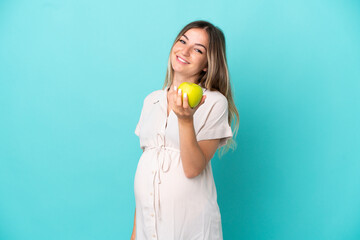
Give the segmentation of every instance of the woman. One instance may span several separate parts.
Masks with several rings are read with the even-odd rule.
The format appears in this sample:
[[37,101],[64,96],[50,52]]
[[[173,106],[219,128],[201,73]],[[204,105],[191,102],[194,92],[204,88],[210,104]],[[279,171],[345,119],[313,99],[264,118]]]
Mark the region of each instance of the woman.
[[[171,49],[168,64],[168,68],[163,89],[152,92],[145,98],[139,121],[134,132],[140,137],[140,145],[143,150],[135,173],[134,188],[136,204],[133,233],[131,239],[143,240],[147,239],[170,240],[218,240],[223,238],[220,213],[217,201],[217,196],[210,161],[217,149],[226,145],[228,149],[232,141],[231,121],[235,120],[235,134],[237,130],[239,116],[233,100],[225,53],[225,39],[221,30],[210,23],[205,21],[196,21],[188,24],[179,33]],[[186,94],[182,95],[181,90],[176,88],[183,82],[190,82],[195,83],[202,87],[204,95],[199,105],[194,108],[189,107]]]

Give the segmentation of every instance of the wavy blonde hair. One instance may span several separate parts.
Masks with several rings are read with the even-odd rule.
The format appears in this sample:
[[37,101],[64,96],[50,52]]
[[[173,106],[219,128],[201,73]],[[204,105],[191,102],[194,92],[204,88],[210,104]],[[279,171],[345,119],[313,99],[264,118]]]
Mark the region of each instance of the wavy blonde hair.
[[[210,23],[210,22],[200,20],[198,21],[194,21],[186,25],[178,34],[171,48],[170,52],[165,80],[163,87],[163,89],[168,88],[173,83],[174,71],[171,65],[170,57],[173,47],[185,32],[192,28],[198,28],[206,30],[209,38],[209,48],[207,52],[207,60],[208,64],[207,71],[201,71],[198,81],[199,85],[211,91],[217,90],[227,98],[228,102],[228,110],[229,108],[228,121],[229,125],[233,128],[233,136],[236,137],[239,126],[239,114],[234,102],[233,97],[227,63],[226,54],[225,38],[222,30]],[[220,157],[227,152],[230,148],[234,150],[237,145],[233,138],[228,141],[226,145],[222,147],[218,153]]]

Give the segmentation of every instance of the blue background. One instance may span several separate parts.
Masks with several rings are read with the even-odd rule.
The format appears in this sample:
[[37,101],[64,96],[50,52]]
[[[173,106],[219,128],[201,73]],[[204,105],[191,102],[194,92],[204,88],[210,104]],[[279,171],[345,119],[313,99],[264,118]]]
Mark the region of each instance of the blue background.
[[133,187],[134,176],[140,154],[139,140],[134,133],[145,95],[163,86],[169,52],[174,39],[183,26],[194,20],[208,20],[221,28],[226,35],[228,61],[235,99],[240,115],[240,128],[236,140],[239,148],[220,159],[216,155],[212,162],[223,226],[224,239],[289,240],[351,240],[360,239],[360,111],[360,2],[355,0],[233,1],[119,1],[113,0],[95,1],[45,0],[19,1],[1,0],[0,5],[0,240],[129,239],[132,230],[135,205]]

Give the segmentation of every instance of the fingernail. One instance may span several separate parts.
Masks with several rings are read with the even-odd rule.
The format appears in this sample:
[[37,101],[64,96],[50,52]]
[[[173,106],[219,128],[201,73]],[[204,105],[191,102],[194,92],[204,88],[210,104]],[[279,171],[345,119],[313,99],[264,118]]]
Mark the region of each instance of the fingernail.
[[185,99],[187,97],[187,93],[185,92],[183,96]]
[[174,91],[178,90],[177,89],[177,86],[174,86]]
[[178,93],[181,93],[181,89],[178,89]]

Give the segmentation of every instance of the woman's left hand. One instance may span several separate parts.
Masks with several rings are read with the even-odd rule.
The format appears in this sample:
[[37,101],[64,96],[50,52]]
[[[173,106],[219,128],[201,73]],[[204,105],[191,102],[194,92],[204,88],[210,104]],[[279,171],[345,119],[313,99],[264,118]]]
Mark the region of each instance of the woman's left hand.
[[183,102],[182,99],[182,94],[181,89],[177,89],[175,85],[173,90],[169,92],[168,100],[170,105],[170,106],[175,114],[176,114],[179,120],[190,120],[192,119],[194,114],[199,107],[203,104],[206,98],[206,95],[203,95],[201,100],[199,104],[195,107],[191,108],[188,103],[188,98],[186,94],[187,93],[183,94]]

